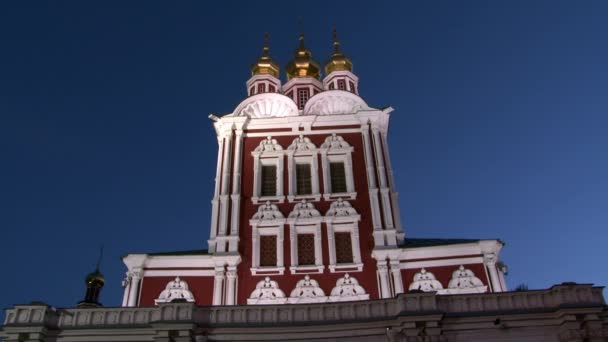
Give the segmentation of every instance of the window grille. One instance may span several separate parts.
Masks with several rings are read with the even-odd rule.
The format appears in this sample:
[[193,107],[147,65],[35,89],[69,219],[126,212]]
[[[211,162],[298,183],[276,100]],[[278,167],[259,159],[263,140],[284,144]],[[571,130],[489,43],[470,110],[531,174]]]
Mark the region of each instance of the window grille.
[[350,232],[336,232],[335,235],[336,260],[337,264],[349,263],[353,263],[351,236]]
[[332,193],[343,193],[347,192],[347,187],[346,180],[344,162],[331,162],[330,165],[331,190]]
[[315,253],[314,238],[314,234],[298,234],[297,237],[298,251],[297,249],[298,255],[298,265],[315,265]]
[[264,83],[259,83],[258,86],[258,91],[256,92],[261,93],[265,93],[266,88]]
[[309,98],[310,97],[310,93],[309,89],[305,88],[303,88],[297,90],[298,98],[298,105],[299,109],[303,109],[305,104]]
[[312,194],[311,173],[311,164],[296,164],[296,191],[297,195],[305,195]]
[[275,86],[273,85],[269,85],[269,91],[270,93],[274,93],[276,90]]
[[346,81],[343,79],[339,79],[337,82],[338,86],[338,89],[341,90],[346,90]]
[[276,165],[263,165],[262,167],[261,178],[262,182],[261,187],[261,196],[276,196],[277,185],[276,182]]
[[276,240],[276,235],[261,235],[260,238],[260,266],[277,266],[277,257],[276,253],[277,249]]
[[355,82],[349,81],[350,91],[354,93],[356,93],[356,91],[354,83]]

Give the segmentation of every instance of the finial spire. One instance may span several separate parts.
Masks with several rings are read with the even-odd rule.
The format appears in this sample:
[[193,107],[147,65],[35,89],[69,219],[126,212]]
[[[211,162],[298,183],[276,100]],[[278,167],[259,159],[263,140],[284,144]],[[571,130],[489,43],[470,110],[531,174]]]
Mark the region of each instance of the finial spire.
[[268,55],[269,53],[269,36],[268,32],[265,32],[264,37],[263,54],[264,55]]
[[103,257],[104,245],[102,244],[101,243],[100,248],[98,260],[96,266],[96,271],[99,272],[101,263]]
[[337,30],[335,26],[333,28],[333,43],[335,52],[338,53],[340,52],[340,44],[337,35]]

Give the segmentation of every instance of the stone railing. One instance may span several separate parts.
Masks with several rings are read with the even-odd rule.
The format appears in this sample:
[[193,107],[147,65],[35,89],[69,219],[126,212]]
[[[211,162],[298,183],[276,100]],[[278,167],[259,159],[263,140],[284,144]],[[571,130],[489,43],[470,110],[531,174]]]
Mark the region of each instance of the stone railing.
[[197,306],[191,303],[168,303],[153,307],[129,308],[78,308],[56,309],[43,304],[19,305],[6,310],[4,328],[14,326],[44,326],[50,329],[134,326],[146,326],[158,322],[187,322],[203,326],[216,327],[268,325],[292,325],[317,323],[321,324],[334,322],[379,320],[407,316],[430,314],[448,315],[489,314],[499,312],[508,313],[555,310],[560,308],[591,307],[601,307],[605,305],[601,287],[594,287],[590,285],[564,283],[545,290],[536,290],[487,294],[455,295],[437,295],[433,293],[414,293],[402,294],[392,299],[320,304],[226,306],[219,307]]

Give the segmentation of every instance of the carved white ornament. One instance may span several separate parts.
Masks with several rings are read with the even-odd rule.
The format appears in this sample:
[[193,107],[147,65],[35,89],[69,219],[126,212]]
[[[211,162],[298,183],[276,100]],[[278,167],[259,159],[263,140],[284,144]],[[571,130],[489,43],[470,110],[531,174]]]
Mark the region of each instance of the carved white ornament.
[[301,152],[302,151],[312,151],[316,150],[316,146],[312,143],[310,139],[301,135],[299,137],[295,138],[291,144],[288,148],[289,151]]
[[321,146],[321,149],[338,150],[350,149],[351,147],[341,136],[337,136],[334,132],[332,135],[327,137],[324,142]]
[[270,202],[266,202],[266,203],[259,206],[257,212],[253,216],[251,220],[266,221],[270,221],[284,218],[283,214],[278,209],[277,205],[271,204]]
[[264,153],[265,152],[278,152],[283,150],[282,146],[276,141],[278,140],[271,138],[273,137],[268,136],[268,137],[260,142],[259,146],[255,148],[254,152]]
[[309,203],[304,200],[295,205],[293,211],[289,214],[288,218],[293,219],[304,219],[317,218],[321,217],[320,212],[314,207],[313,203]]
[[363,110],[369,110],[369,107],[362,98],[348,91],[336,90],[328,90],[311,97],[305,106],[303,111],[305,115],[312,114],[321,115],[344,114],[351,114]]
[[195,301],[193,294],[189,290],[187,283],[178,277],[175,278],[175,279],[169,282],[166,286],[165,290],[162,291],[159,296],[155,301],[156,304],[163,303],[168,303],[176,301],[180,301],[193,302]]
[[255,290],[251,294],[247,302],[249,304],[281,304],[286,303],[287,299],[284,292],[280,289],[278,283],[272,280],[269,277],[265,277],[265,279],[257,283]]
[[462,264],[457,270],[453,272],[452,277],[448,285],[448,289],[442,291],[446,294],[476,293],[485,293],[487,290],[487,286],[484,285],[480,279],[476,277],[474,273],[469,269],[465,269]]
[[328,301],[336,302],[334,301],[346,301],[365,300],[369,299],[369,294],[367,294],[363,287],[359,285],[358,281],[354,278],[350,277],[347,272],[345,275],[337,280],[336,285],[332,290]]
[[341,198],[331,203],[330,208],[326,213],[325,217],[342,217],[357,216],[358,214],[356,211],[348,201],[344,201]]
[[413,282],[410,284],[409,289],[410,291],[414,290],[418,290],[426,292],[430,292],[442,290],[443,288],[442,284],[438,281],[437,281],[435,277],[431,272],[427,272],[423,267],[420,272],[416,273],[413,278]]
[[324,302],[328,300],[324,292],[319,286],[318,282],[312,279],[307,275],[306,275],[304,279],[300,280],[290,294],[289,303],[293,304],[302,303],[313,303]]
[[248,116],[252,118],[264,118],[277,117],[298,116],[298,108],[294,101],[288,97],[281,94],[273,93],[265,93],[252,96],[246,99],[239,104],[233,113],[236,116]]

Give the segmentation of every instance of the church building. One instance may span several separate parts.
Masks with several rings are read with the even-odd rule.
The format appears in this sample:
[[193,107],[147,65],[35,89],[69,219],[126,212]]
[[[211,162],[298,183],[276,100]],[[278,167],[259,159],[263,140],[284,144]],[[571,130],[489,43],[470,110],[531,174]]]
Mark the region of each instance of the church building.
[[122,341],[186,342],[225,341],[429,341],[606,341],[608,337],[608,312],[601,288],[587,284],[563,283],[547,289],[508,291],[505,280],[506,267],[499,258],[503,243],[495,239],[438,239],[410,238],[403,227],[388,138],[392,108],[366,103],[364,89],[359,82],[350,58],[345,55],[334,31],[333,52],[321,67],[306,46],[303,34],[284,72],[271,57],[267,37],[261,55],[253,65],[241,101],[230,113],[209,116],[217,137],[217,160],[207,249],[126,255],[122,259],[128,271],[122,283],[124,290],[121,307],[103,307],[98,298],[106,280],[98,269],[86,277],[86,297],[74,308],[57,308],[38,302],[8,308],[0,336],[7,342]]

